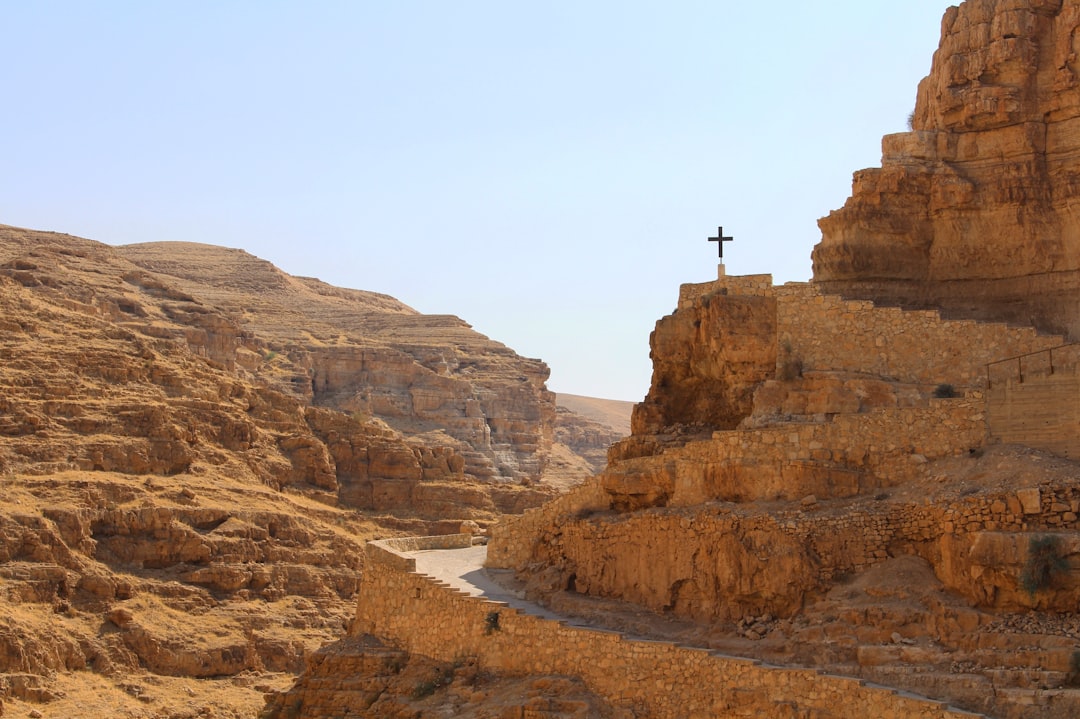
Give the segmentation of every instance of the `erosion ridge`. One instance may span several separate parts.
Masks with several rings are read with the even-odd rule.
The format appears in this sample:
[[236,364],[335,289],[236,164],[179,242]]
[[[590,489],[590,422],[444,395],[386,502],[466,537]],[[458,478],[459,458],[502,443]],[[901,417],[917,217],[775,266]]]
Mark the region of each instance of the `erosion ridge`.
[[819,221],[823,237],[813,252],[814,278],[828,292],[910,307],[941,308],[953,316],[1012,321],[1080,339],[1080,318],[1074,310],[1080,290],[1080,228],[1072,208],[1080,191],[1076,152],[1080,144],[1080,73],[1074,36],[1080,17],[1080,6],[1070,0],[1007,2],[1003,0],[968,0],[944,12],[940,42],[928,76],[919,84],[910,131],[886,136],[882,141],[882,166],[855,172],[851,196],[844,206]]
[[[531,507],[588,472],[588,461],[557,442],[555,396],[544,387],[548,368],[476,333],[458,318],[423,316],[393,298],[293,277],[242,251],[183,242],[117,248],[72,236],[1,226],[0,231],[0,535],[0,708],[54,716],[253,716],[268,689],[289,682],[311,651],[340,635],[351,613],[364,565],[363,541],[388,534],[456,532],[465,520],[476,530],[505,512]],[[570,426],[585,419],[565,414]]]

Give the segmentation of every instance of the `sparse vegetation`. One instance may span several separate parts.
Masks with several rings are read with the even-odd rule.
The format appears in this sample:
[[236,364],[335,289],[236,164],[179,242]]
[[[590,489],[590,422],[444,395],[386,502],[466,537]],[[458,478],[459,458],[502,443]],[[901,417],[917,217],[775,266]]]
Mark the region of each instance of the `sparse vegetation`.
[[955,398],[959,396],[953,385],[948,383],[941,383],[936,386],[933,392],[933,396],[940,399],[951,398]]
[[412,693],[412,699],[422,699],[432,695],[440,685],[440,677],[435,678],[418,683]]
[[1029,594],[1033,594],[1050,586],[1055,575],[1064,571],[1067,567],[1062,553],[1063,549],[1060,538],[1056,535],[1041,535],[1030,540],[1028,548],[1028,556],[1020,580],[1022,586]]
[[914,131],[915,110],[912,110],[907,117],[906,124],[908,131]]
[[786,339],[782,341],[780,348],[780,360],[778,370],[778,378],[782,381],[792,381],[802,376],[803,368],[802,359],[795,355],[790,340]]
[[496,631],[500,631],[500,615],[499,611],[490,611],[485,618],[485,634],[490,634]]

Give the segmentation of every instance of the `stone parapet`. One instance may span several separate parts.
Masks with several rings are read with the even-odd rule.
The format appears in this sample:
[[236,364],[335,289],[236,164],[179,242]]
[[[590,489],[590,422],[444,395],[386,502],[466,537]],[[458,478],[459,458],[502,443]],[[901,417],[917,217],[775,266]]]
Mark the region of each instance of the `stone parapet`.
[[471,546],[472,535],[464,533],[421,537],[410,537],[390,538],[368,541],[366,553],[369,561],[392,567],[399,571],[415,571],[415,559],[405,553],[426,550],[463,548]]
[[759,275],[731,276],[722,276],[714,281],[702,283],[689,283],[680,285],[678,308],[683,309],[692,305],[695,299],[718,292],[723,294],[742,295],[773,296],[774,288],[771,274],[761,274]]
[[582,512],[603,511],[609,508],[611,499],[601,485],[598,477],[591,477],[565,494],[541,507],[530,509],[520,515],[505,515],[492,527],[488,547],[488,567],[517,568],[523,566],[531,558],[536,540],[551,523],[555,517]]
[[580,677],[588,687],[615,706],[639,710],[656,719],[742,715],[776,716],[780,712],[858,719],[871,716],[886,719],[958,719],[978,716],[933,701],[845,677],[825,675],[811,669],[782,668],[661,641],[631,640],[621,634],[567,625],[520,612],[505,605],[469,596],[427,577],[372,561],[366,574],[352,634],[371,633],[384,637],[410,652],[445,662],[475,657],[481,668],[516,675],[564,675]]

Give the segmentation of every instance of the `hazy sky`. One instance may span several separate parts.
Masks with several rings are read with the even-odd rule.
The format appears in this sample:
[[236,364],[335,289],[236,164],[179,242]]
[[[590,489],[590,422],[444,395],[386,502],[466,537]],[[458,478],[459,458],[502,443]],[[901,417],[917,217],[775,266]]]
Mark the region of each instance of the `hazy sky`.
[[928,73],[947,2],[859,0],[743,2],[471,1],[137,2],[0,2],[0,88],[0,223],[65,232],[113,244],[179,239],[242,248],[291,274],[313,276],[336,285],[385,292],[425,313],[451,313],[526,356],[543,358],[551,367],[551,390],[637,401],[647,392],[651,370],[647,340],[656,320],[674,310],[679,284],[715,279],[717,224],[736,239],[724,247],[728,274],[772,273],[776,282],[808,279],[817,219],[844,205],[854,170],[879,165],[881,135],[904,130],[919,80]]

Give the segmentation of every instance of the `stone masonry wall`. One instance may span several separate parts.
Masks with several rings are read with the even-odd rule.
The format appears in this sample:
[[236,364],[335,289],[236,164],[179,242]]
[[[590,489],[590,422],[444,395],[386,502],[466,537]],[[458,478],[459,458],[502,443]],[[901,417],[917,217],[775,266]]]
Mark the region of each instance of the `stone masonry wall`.
[[690,307],[696,299],[719,291],[725,294],[740,295],[774,296],[774,288],[771,274],[732,276],[722,276],[718,280],[702,283],[688,283],[680,286],[678,309],[682,309]]
[[965,452],[983,445],[987,434],[982,399],[932,400],[927,408],[892,409],[835,418],[832,422],[797,424],[758,429],[715,432],[712,440],[693,442],[657,455],[624,460],[544,506],[515,517],[503,516],[493,532],[488,557],[498,556],[502,566],[521,568],[537,538],[550,529],[556,517],[611,509],[613,492],[630,491],[625,485],[643,481],[654,492],[656,483],[668,483],[661,490],[671,506],[685,506],[714,501],[746,501],[756,499],[799,499],[811,493],[823,499],[832,496],[850,496],[864,490],[897,485],[923,471],[923,461]]
[[1050,374],[1024,377],[1022,382],[1017,378],[995,383],[988,391],[988,412],[991,435],[1001,442],[1022,444],[1047,450],[1060,456],[1075,459],[1080,457],[1080,374],[1075,367]]
[[849,496],[903,483],[920,475],[927,461],[975,450],[985,444],[987,433],[983,399],[976,398],[930,399],[925,407],[884,408],[862,413],[837,415],[830,421],[807,423],[786,423],[769,427],[714,432],[710,440],[695,441],[636,458],[622,451],[623,460],[611,463],[601,476],[601,486],[610,496],[610,506],[623,511],[655,506],[686,506],[712,501],[799,500],[810,494],[820,499]]
[[957,719],[974,716],[931,701],[868,685],[857,679],[823,675],[814,670],[769,667],[755,661],[734,658],[664,642],[634,641],[616,633],[567,626],[461,593],[425,576],[400,570],[398,561],[386,561],[390,549],[383,547],[371,552],[352,634],[372,633],[392,641],[408,651],[444,662],[474,656],[483,668],[519,675],[564,675],[580,677],[590,689],[617,706],[633,708],[657,719],[692,719],[717,716],[800,716],[809,719],[866,719]]
[[934,385],[948,383],[961,387],[985,385],[987,363],[1058,346],[1067,341],[1062,336],[1038,334],[1034,329],[998,323],[943,319],[936,310],[907,310],[826,294],[814,283],[788,283],[775,288],[770,274],[722,277],[712,282],[681,285],[678,308],[689,308],[697,298],[717,292],[727,295],[769,296],[777,299],[778,347],[789,351],[778,353],[779,359],[791,354],[801,360],[804,370],[852,372],[905,382]]
[[[745,501],[756,499],[798,499],[817,492],[819,497],[844,496],[880,487],[895,486],[919,474],[925,461],[961,453],[983,446],[987,435],[983,400],[973,399],[931,400],[927,407],[881,409],[865,413],[837,416],[830,422],[781,425],[757,429],[715,432],[711,441],[691,442],[679,450],[672,505],[687,505],[719,499]],[[855,487],[839,487],[837,492],[813,479],[810,468],[817,465],[828,478],[828,469],[852,470],[860,475]],[[723,470],[752,465],[765,470],[755,482],[736,482],[729,492],[723,491]],[[788,465],[807,467],[809,484],[799,482],[794,476],[786,479],[771,470]]]
[[848,372],[905,382],[935,386],[946,382],[959,388],[986,386],[987,363],[1060,345],[1065,341],[1061,336],[1040,335],[1032,328],[963,320],[945,320],[935,311],[919,311],[877,306],[869,301],[851,301],[825,294],[813,283],[790,283],[774,289],[777,300],[779,346],[801,361],[804,371],[822,370]]
[[[1021,580],[1030,537],[1080,530],[1080,489],[1065,481],[1038,484],[1002,492],[946,497],[918,504],[866,497],[834,511],[814,504],[764,514],[732,504],[711,504],[659,512],[640,512],[626,515],[583,508],[557,515],[542,508],[497,524],[488,547],[488,566],[521,570],[538,561],[560,570],[564,587],[573,574],[575,591],[602,597],[614,597],[696,620],[732,620],[747,616],[798,610],[806,594],[825,590],[837,576],[856,573],[892,556],[919,555],[931,564],[944,584],[980,606],[1019,609],[1056,606],[1064,611],[1076,604],[1080,587],[1062,586],[1059,593],[1033,595],[1023,588]],[[547,530],[541,535],[520,530],[518,523],[537,523],[540,513]],[[1008,552],[985,551],[1005,536],[1011,537]]]

